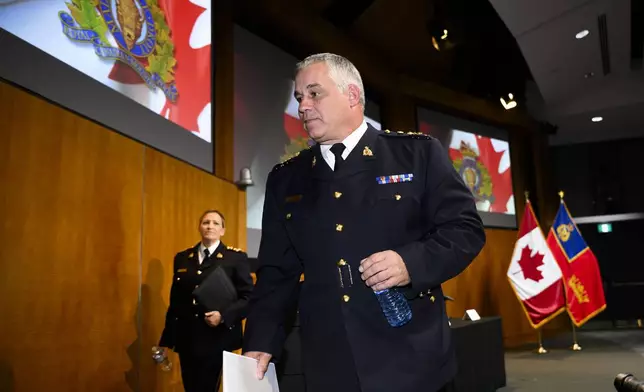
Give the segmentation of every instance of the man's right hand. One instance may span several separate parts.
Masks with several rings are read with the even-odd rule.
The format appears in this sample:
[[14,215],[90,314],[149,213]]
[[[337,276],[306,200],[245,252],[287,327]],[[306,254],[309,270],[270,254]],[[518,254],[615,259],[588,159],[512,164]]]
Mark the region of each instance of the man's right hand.
[[268,368],[269,363],[272,357],[272,355],[268,353],[261,352],[255,351],[251,351],[243,354],[245,356],[256,359],[258,361],[257,368],[257,377],[260,381],[264,376]]

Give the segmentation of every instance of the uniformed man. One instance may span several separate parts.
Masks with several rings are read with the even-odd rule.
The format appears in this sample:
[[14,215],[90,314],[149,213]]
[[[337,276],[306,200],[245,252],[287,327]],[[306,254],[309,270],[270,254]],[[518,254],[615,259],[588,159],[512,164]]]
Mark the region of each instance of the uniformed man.
[[[278,355],[282,346],[284,311],[297,292],[300,274],[304,272],[304,281],[299,294],[300,327],[304,373],[308,392],[374,392],[378,391],[427,392],[439,390],[455,376],[456,366],[441,284],[462,272],[473,260],[485,244],[485,233],[471,194],[453,167],[444,148],[433,138],[415,133],[379,132],[366,124],[363,115],[365,100],[360,74],[347,59],[333,54],[312,55],[298,64],[295,84],[300,116],[308,133],[317,144],[286,163],[276,166],[268,177],[256,284],[252,297],[244,340],[244,354],[258,360],[258,378],[263,376],[272,357]],[[402,327],[390,327],[373,292],[392,287],[403,292],[412,310],[412,320]]]
[[[220,239],[225,234],[225,218],[219,211],[210,210],[201,215],[199,229],[202,238],[200,242],[194,246],[176,254],[174,261],[173,278],[165,324],[159,345],[173,350],[179,354],[183,384],[186,392],[216,392],[221,370],[223,350],[232,351],[241,348],[242,340],[242,319],[246,317],[249,297],[253,287],[247,255],[239,249],[226,246]],[[193,291],[217,266],[221,267],[231,279],[237,291],[238,300],[227,308],[220,311],[206,311],[193,295]]]

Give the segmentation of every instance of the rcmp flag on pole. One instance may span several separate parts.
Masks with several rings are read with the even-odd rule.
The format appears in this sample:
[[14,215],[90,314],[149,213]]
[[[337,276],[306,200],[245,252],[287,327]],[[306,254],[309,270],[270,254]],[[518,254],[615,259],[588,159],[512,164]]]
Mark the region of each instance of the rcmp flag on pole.
[[519,231],[518,239],[515,245],[510,265],[507,272],[507,277],[525,312],[532,327],[537,329],[564,311],[565,307],[564,289],[561,281],[562,273],[547,245],[546,240],[528,199]]
[[563,200],[563,192],[560,192],[561,200],[559,209],[548,235],[547,242],[563,274],[568,312],[574,324],[579,327],[606,308],[606,304],[601,277],[596,257],[587,245],[577,227],[573,221]]

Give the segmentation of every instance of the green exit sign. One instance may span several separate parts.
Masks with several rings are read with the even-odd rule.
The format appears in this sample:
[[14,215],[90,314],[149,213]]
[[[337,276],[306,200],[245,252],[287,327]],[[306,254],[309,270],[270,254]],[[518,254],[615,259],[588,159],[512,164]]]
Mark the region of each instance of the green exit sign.
[[598,224],[597,227],[599,233],[608,233],[612,232],[612,224],[610,223],[600,223],[602,224]]

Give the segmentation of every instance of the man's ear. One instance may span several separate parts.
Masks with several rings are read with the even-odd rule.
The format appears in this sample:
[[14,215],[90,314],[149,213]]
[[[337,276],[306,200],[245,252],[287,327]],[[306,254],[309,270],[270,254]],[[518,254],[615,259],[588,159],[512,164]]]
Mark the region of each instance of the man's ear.
[[354,84],[349,84],[347,89],[348,91],[349,102],[351,107],[353,107],[360,104],[360,89]]

